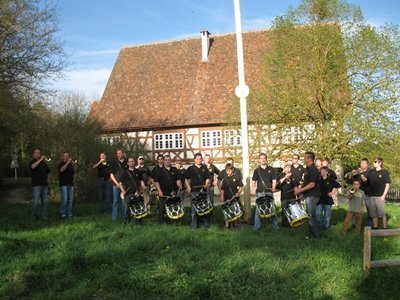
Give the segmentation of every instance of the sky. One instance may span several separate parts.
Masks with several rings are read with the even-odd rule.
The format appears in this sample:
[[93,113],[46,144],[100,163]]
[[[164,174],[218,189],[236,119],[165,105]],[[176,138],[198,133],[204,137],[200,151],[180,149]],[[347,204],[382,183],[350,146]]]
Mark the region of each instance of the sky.
[[[100,99],[106,85],[119,51],[121,47],[200,36],[200,30],[207,30],[212,34],[221,34],[235,32],[233,0],[57,0],[59,15],[60,38],[65,42],[65,50],[69,58],[69,65],[65,72],[65,78],[54,83],[54,87],[62,91],[78,92],[85,95],[89,102]],[[243,31],[269,28],[274,18],[285,13],[289,6],[296,7],[303,1],[297,0],[240,0]],[[348,2],[361,6],[366,22],[376,26],[380,26],[389,23],[400,25],[400,0],[348,0]]]

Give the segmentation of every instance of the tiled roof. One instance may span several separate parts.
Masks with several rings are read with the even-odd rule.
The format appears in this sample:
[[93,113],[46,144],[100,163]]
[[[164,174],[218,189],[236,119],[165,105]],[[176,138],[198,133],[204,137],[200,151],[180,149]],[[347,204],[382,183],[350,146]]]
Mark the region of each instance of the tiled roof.
[[[201,38],[196,38],[122,48],[119,54],[101,100],[93,103],[91,109],[91,116],[99,120],[104,131],[137,130],[156,128],[189,127],[207,125],[227,124],[233,118],[228,116],[228,109],[234,101],[240,102],[233,92],[238,83],[237,72],[236,39],[235,34],[211,36],[211,45],[207,62],[201,62]],[[243,33],[244,55],[246,82],[250,87],[250,91],[260,85],[263,69],[263,56],[268,48],[268,31],[263,30]]]

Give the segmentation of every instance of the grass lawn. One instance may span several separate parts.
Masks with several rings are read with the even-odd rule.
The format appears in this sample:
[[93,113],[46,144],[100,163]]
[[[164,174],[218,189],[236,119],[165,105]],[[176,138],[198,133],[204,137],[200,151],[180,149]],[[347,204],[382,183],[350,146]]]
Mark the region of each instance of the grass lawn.
[[[95,204],[78,204],[74,206],[75,217],[69,220],[60,220],[57,213],[58,205],[49,204],[50,223],[39,221],[33,223],[29,221],[30,204],[5,202],[4,197],[0,204],[2,215],[0,219],[0,299],[9,299],[216,299],[400,299],[400,268],[396,267],[371,270],[370,275],[365,278],[362,270],[363,238],[352,233],[342,237],[340,230],[346,212],[344,207],[334,209],[332,215],[332,228],[323,232],[320,240],[306,239],[308,232],[307,224],[295,229],[286,228],[275,232],[268,223],[257,233],[248,228],[230,232],[222,229],[222,215],[218,207],[212,220],[214,224],[209,232],[203,229],[191,230],[188,225],[190,216],[185,216],[185,226],[160,226],[155,223],[155,214],[145,221],[145,226],[141,227],[112,222],[110,215],[98,214]],[[400,258],[400,237],[373,238],[372,251],[373,259]],[[389,227],[400,228],[400,206],[388,203]]]

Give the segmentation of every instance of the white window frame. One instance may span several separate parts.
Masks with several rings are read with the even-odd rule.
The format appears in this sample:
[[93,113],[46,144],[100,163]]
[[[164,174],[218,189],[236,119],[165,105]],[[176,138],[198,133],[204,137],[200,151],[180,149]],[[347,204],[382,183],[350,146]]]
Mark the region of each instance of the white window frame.
[[154,137],[154,150],[164,150],[179,149],[183,149],[184,147],[183,133],[163,133],[161,134],[155,134]]
[[237,129],[229,129],[224,131],[224,140],[225,146],[240,146],[242,145],[241,140],[241,131]]
[[222,145],[222,131],[220,130],[211,130],[209,131],[201,131],[201,147],[204,148],[214,148],[221,147]]

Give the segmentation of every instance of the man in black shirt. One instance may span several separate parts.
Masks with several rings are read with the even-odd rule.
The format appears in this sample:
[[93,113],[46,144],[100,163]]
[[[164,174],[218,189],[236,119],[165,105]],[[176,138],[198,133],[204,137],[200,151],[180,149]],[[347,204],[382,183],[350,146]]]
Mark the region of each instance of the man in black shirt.
[[[221,183],[224,178],[228,177],[225,169],[221,170],[217,178],[217,185],[220,190],[221,190]],[[243,178],[242,177],[241,171],[237,168],[234,167],[233,172],[233,176],[238,180],[242,181]],[[233,166],[234,166],[234,162],[233,158],[229,157],[226,160],[226,164],[230,164]]]
[[281,211],[282,217],[282,227],[288,227],[289,223],[284,211],[289,204],[293,202],[291,201],[296,201],[296,197],[294,194],[295,180],[292,173],[291,172],[292,169],[290,164],[286,164],[282,173],[280,176],[279,183],[281,191],[281,205],[282,213]]
[[[254,172],[252,178],[252,188],[256,195],[256,198],[262,197],[266,195],[270,195],[273,199],[273,194],[276,190],[277,180],[277,176],[274,168],[268,165],[267,156],[264,152],[259,155],[259,161],[260,165]],[[257,230],[261,227],[261,223],[260,212],[258,206],[256,207],[254,218],[254,229]],[[279,229],[279,226],[276,214],[270,217],[274,229]]]
[[121,188],[120,182],[123,175],[127,167],[127,162],[124,151],[121,149],[116,150],[116,159],[111,163],[110,168],[110,177],[114,184],[112,188],[113,192],[112,216],[112,218],[115,222],[118,218],[119,212],[119,207]]
[[99,161],[93,165],[93,169],[97,169],[97,182],[98,200],[98,204],[100,213],[106,212],[111,212],[111,203],[112,185],[110,175],[110,164],[107,160],[107,156],[105,152],[101,152],[99,155]]
[[[130,222],[130,215],[128,207],[129,201],[131,195],[139,194],[141,189],[146,189],[141,172],[135,168],[135,161],[133,157],[129,157],[127,161],[127,168],[125,168],[120,180],[119,185],[124,196],[122,202],[122,219],[125,224]],[[136,224],[142,224],[142,219],[136,219]]]
[[62,161],[58,164],[59,176],[59,185],[61,196],[60,210],[61,218],[70,217],[73,215],[72,210],[74,194],[74,172],[73,163],[69,152],[63,152],[62,157]]
[[[198,217],[195,209],[193,205],[193,200],[201,191],[206,190],[209,186],[211,179],[208,169],[202,164],[202,154],[197,152],[194,156],[194,164],[190,166],[187,170],[185,183],[187,192],[190,194],[191,204],[191,228],[196,229],[198,225]],[[208,213],[207,215],[202,217],[204,222],[204,226],[208,229],[210,226],[210,217]]]
[[383,159],[379,157],[374,160],[374,169],[370,170],[367,174],[361,176],[361,180],[369,182],[369,196],[370,214],[373,220],[373,225],[376,230],[378,227],[378,218],[382,218],[382,226],[385,230],[387,226],[387,221],[385,211],[385,202],[386,196],[389,190],[391,181],[390,176],[387,170],[383,169]]
[[220,170],[213,164],[211,162],[211,158],[209,154],[206,154],[204,157],[204,164],[207,168],[209,172],[211,177],[210,186],[208,189],[208,193],[211,201],[214,206],[214,198],[215,192],[214,190],[215,176],[217,176],[220,174]]
[[48,217],[47,210],[47,200],[48,184],[48,180],[50,172],[50,169],[46,163],[45,158],[42,154],[41,149],[35,148],[33,151],[33,159],[30,161],[29,166],[31,172],[32,186],[33,198],[33,202],[31,216],[33,222],[36,218],[36,209],[40,197],[41,203],[41,218],[46,221]]
[[305,152],[304,156],[304,160],[307,166],[306,171],[304,178],[304,183],[302,187],[296,187],[294,193],[296,195],[303,193],[305,198],[306,206],[307,213],[309,217],[309,222],[308,220],[310,230],[313,236],[318,239],[320,235],[319,228],[316,219],[316,206],[319,200],[320,194],[320,188],[318,182],[320,174],[318,169],[314,163],[315,158],[315,154],[312,152]]
[[178,195],[177,196],[181,199],[182,203],[184,203],[185,193],[185,186],[186,174],[187,170],[184,168],[181,160],[179,156],[178,156],[176,157],[175,158],[175,167],[177,168],[178,172],[178,178],[181,182],[182,189],[178,191]]
[[305,167],[298,163],[300,158],[298,154],[293,154],[292,157],[291,173],[294,180],[295,185],[298,186],[303,177],[303,176],[305,173]]
[[319,179],[319,183],[321,191],[321,195],[318,203],[316,209],[316,215],[318,226],[327,229],[330,227],[331,211],[331,207],[334,203],[333,201],[333,197],[341,186],[336,180],[329,176],[329,168],[326,166],[322,166],[320,170],[321,177]]
[[168,154],[164,156],[164,167],[160,168],[156,175],[154,179],[155,184],[158,191],[158,207],[157,205],[158,223],[163,225],[165,222],[164,216],[165,206],[165,201],[167,197],[172,196],[177,194],[176,186],[180,190],[182,187],[181,182],[178,177],[178,170],[174,167],[171,166],[171,158]]
[[164,165],[164,159],[163,155],[159,154],[158,156],[157,154],[157,162],[156,164],[151,171],[151,177],[154,181],[154,179],[157,175],[160,170]]

